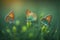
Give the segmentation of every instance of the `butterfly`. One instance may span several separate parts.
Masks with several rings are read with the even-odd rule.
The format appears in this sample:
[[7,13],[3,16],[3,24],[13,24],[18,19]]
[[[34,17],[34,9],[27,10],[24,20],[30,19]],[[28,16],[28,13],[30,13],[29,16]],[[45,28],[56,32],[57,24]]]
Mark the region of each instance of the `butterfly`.
[[51,21],[52,16],[50,15],[47,16],[41,20],[41,23],[45,25],[49,25]]
[[6,17],[6,19],[5,17],[6,22],[12,23],[14,20],[14,16],[15,18],[14,13],[12,10]]
[[26,17],[28,21],[36,21],[37,19],[37,18],[36,14],[27,9],[26,12]]

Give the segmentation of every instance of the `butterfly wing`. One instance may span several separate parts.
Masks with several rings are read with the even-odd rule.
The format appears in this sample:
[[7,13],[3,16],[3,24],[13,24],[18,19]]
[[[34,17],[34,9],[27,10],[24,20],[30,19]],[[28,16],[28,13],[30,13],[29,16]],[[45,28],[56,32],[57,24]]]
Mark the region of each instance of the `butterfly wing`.
[[46,16],[48,17],[42,19],[41,22],[41,23],[45,25],[49,25],[51,20],[51,15]]
[[49,14],[46,18],[46,19],[48,22],[49,23],[50,23],[52,16],[50,15]]
[[27,20],[32,21],[36,21],[37,17],[34,13],[27,9],[26,13],[27,19]]
[[26,15],[27,17],[30,16],[31,11],[27,9],[26,11]]
[[42,24],[47,25],[48,25],[48,22],[44,17],[41,21]]
[[13,21],[14,19],[14,12],[13,11],[9,14],[9,18],[10,16]]
[[14,12],[12,10],[6,17],[6,22],[12,22],[14,19]]

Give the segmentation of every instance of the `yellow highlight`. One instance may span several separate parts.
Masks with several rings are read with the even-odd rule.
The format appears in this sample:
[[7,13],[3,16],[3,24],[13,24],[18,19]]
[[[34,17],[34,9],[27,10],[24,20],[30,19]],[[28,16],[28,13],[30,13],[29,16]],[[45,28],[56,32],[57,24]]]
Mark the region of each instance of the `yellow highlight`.
[[14,31],[12,32],[16,32],[16,26],[13,26],[12,30]]
[[22,27],[22,32],[26,32],[27,31],[27,27],[25,26]]
[[32,23],[29,21],[27,23],[27,27],[30,27]]
[[44,25],[43,24],[42,31],[42,32],[46,32],[47,31],[47,27]]

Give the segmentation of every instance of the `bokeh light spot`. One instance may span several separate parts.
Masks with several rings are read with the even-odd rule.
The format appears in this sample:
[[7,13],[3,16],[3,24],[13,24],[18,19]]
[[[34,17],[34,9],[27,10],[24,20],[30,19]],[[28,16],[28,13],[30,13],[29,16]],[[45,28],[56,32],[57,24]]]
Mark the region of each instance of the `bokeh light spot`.
[[20,21],[18,20],[16,20],[16,25],[19,25],[20,23]]
[[42,32],[46,32],[47,30],[47,26],[43,25],[42,28]]
[[16,32],[16,26],[13,26],[12,30],[14,31],[12,32]]
[[5,30],[9,33],[10,33],[10,29]]
[[27,27],[30,27],[32,23],[31,22],[27,22]]
[[22,32],[26,32],[27,31],[27,27],[25,26],[22,27]]

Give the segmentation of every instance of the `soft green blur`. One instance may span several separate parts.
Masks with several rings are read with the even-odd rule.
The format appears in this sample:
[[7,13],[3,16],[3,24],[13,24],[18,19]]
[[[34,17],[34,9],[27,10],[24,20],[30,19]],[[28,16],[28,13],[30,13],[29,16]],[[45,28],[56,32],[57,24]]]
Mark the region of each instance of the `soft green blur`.
[[[1,38],[1,40],[60,40],[60,29],[59,31],[60,27],[60,17],[59,19],[60,15],[60,12],[58,12],[59,6],[58,7],[59,3],[58,1],[54,1],[50,0],[51,1],[44,1],[46,0],[42,1],[37,0],[35,1],[36,0],[31,0],[27,1],[27,0],[24,1],[18,0],[19,1],[15,0],[1,0],[0,3],[1,4],[0,8],[1,6],[0,11],[0,17],[1,15],[0,20],[0,28],[1,34],[0,35],[1,35],[3,36],[0,36]],[[34,22],[30,22],[28,21],[27,23],[26,18],[26,10],[28,9],[34,13],[36,13],[37,17],[37,20]],[[11,10],[15,11],[14,12],[14,16],[15,14],[14,18],[15,16],[14,22],[10,24],[11,23],[7,23],[5,20],[6,15],[7,17],[7,13],[8,15]],[[43,18],[47,16],[48,15],[52,15],[52,18],[49,26],[48,27],[44,25],[42,25],[41,20]],[[7,25],[7,29],[6,27]]]

